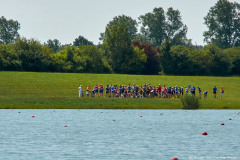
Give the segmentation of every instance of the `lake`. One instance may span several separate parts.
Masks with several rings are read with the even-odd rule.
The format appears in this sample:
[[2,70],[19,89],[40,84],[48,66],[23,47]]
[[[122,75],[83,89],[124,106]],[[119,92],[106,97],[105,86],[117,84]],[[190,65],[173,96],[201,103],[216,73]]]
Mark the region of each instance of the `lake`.
[[[9,159],[18,160],[66,159],[70,160],[75,159],[104,159],[108,160],[113,159],[119,160],[120,159],[126,160],[131,159],[144,160],[148,159],[165,160],[170,160],[174,157],[178,157],[179,160],[198,159],[204,160],[221,159],[240,159],[240,115],[238,115],[239,110],[197,110],[195,111],[189,110],[96,110],[0,110],[0,159],[7,160]],[[207,136],[202,135],[202,132],[208,132]]]

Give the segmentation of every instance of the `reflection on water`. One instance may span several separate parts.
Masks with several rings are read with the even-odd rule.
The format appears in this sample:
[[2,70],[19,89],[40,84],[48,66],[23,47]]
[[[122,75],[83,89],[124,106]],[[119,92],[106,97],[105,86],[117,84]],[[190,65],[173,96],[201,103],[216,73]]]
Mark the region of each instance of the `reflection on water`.
[[[220,157],[231,159],[240,159],[240,146],[239,142],[240,128],[240,115],[238,115],[239,110],[199,110],[195,111],[173,110],[0,110],[0,159],[21,159],[25,160],[40,159],[128,159],[150,159],[169,160],[173,157],[177,157],[181,160],[194,159],[216,159]],[[208,136],[203,136],[201,132],[207,132]]]

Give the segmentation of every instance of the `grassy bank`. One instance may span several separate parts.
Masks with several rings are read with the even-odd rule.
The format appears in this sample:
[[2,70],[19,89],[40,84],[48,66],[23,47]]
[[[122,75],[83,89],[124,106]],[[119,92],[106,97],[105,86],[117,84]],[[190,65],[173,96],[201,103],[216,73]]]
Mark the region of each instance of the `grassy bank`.
[[[201,87],[203,91],[208,90],[209,94],[206,100],[200,99],[201,109],[240,109],[240,77],[217,77],[195,76],[143,76],[139,75],[97,74],[87,74],[65,73],[42,73],[20,72],[0,72],[0,108],[17,109],[178,109],[182,108],[180,99],[171,99],[153,98],[149,99],[117,98],[78,98],[78,88],[80,84],[83,85],[84,91],[88,85],[92,86],[103,84],[104,88],[108,84],[126,85],[130,83],[138,85],[149,83],[157,86],[158,84],[176,86],[174,85],[186,86],[189,84]],[[212,95],[212,88],[215,84],[220,91],[220,86],[223,86],[225,90],[223,100],[219,100],[220,92],[215,100]]]

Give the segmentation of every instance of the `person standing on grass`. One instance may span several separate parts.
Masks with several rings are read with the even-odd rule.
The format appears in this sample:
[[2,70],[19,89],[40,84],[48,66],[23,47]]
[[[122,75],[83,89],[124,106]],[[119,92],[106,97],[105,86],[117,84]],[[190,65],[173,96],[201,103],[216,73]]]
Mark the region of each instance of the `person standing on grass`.
[[109,87],[109,97],[111,97],[111,95],[112,83]]
[[89,85],[86,90],[86,94],[89,98],[90,85]]
[[161,85],[160,83],[157,89],[158,89],[158,97],[161,98],[161,93],[162,87],[161,89]]
[[195,93],[196,89],[194,85],[192,89],[193,92],[192,92],[195,97]]
[[112,95],[112,97],[115,97],[115,86],[113,84],[111,89]]
[[188,89],[185,85],[185,93],[188,94]]
[[79,93],[79,97],[81,97],[82,89],[82,85],[80,85],[80,87],[78,89]]
[[206,91],[204,91],[204,99],[208,97],[207,96],[208,92]]
[[181,93],[182,97],[184,93],[184,90],[182,86],[181,88]]
[[93,90],[91,92],[91,97],[95,97],[95,89],[93,87]]
[[125,89],[124,85],[122,85],[121,92],[121,97],[124,97],[124,93]]
[[127,88],[128,96],[129,97],[131,97],[131,88],[130,83]]
[[215,85],[213,88],[213,93],[215,99],[216,97],[217,89]]
[[198,85],[197,89],[198,87],[199,95],[200,100],[201,98],[201,92],[202,92],[200,87]]
[[107,85],[106,90],[106,97],[110,97],[109,94],[109,85]]
[[101,97],[102,96],[103,98],[103,89],[104,91],[103,86],[102,83],[99,88],[100,93],[99,91],[99,97]]
[[98,93],[98,85],[96,84],[95,88],[94,86],[95,98]]
[[222,86],[221,85],[220,93],[221,91],[220,99],[222,99],[222,95],[224,94],[224,90]]

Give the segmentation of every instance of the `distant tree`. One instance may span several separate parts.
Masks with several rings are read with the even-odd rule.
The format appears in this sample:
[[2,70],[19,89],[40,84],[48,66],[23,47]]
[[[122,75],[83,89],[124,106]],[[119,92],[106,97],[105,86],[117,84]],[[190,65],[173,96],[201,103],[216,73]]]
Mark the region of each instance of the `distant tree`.
[[171,40],[171,43],[174,45],[183,45],[188,43],[192,43],[186,38],[187,30],[188,30],[187,26],[183,24],[181,16],[179,10],[175,10],[171,7],[167,9],[166,16],[167,19],[166,24],[166,29],[167,39]]
[[[113,20],[108,23],[106,27],[106,28],[110,29],[112,26],[117,25],[122,25],[127,27],[127,31],[129,35],[131,40],[135,39],[137,34],[137,28],[138,24],[137,21],[128,16],[124,15],[120,15],[122,16],[117,16],[113,18]],[[105,38],[105,33],[101,33],[99,38],[102,42]]]
[[20,59],[19,61],[19,57],[13,49],[13,46],[12,45],[0,44],[0,70],[3,71],[21,71],[22,69],[22,63]]
[[54,63],[54,67],[56,71],[61,72],[74,72],[75,65],[74,58],[74,54],[76,51],[76,47],[74,46],[68,46],[64,48],[64,49],[57,53],[53,55],[52,56],[53,61]]
[[89,40],[82,36],[80,36],[74,40],[73,45],[77,47],[84,45],[94,45],[93,42],[89,41]]
[[230,48],[223,50],[224,55],[228,56],[231,62],[232,66],[232,70],[231,74],[236,75],[236,74],[240,75],[240,68],[239,70],[240,66],[240,47],[232,47],[234,48]]
[[169,8],[167,12],[165,13],[163,9],[164,8],[158,7],[160,8],[154,8],[154,9],[152,13],[148,13],[139,17],[139,19],[143,25],[141,29],[141,33],[142,37],[140,35],[139,37],[144,40],[149,41],[153,44],[154,47],[159,46],[167,39],[170,40],[172,45],[178,45],[183,43],[183,39],[185,38],[186,40],[187,27],[183,23],[181,19],[180,12],[177,10],[172,9],[174,8]]
[[75,69],[76,72],[95,73],[109,73],[111,72],[111,68],[109,64],[104,60],[102,55],[99,50],[96,46],[90,46],[84,45],[80,47],[77,49],[74,55]]
[[15,21],[11,19],[9,20],[8,20],[4,17],[2,16],[0,19],[0,44],[8,44],[13,42],[15,38],[18,38],[19,36],[18,30],[20,29],[20,23],[17,22],[19,21]]
[[172,57],[170,53],[170,52],[172,45],[170,41],[169,40],[165,40],[162,44],[160,49],[162,54],[163,54],[162,58],[161,59],[162,68],[164,73],[167,74],[172,74],[174,69],[174,64],[172,62]]
[[161,71],[160,66],[160,61],[159,57],[160,58],[156,49],[154,49],[152,45],[149,43],[142,43],[138,41],[133,41],[132,44],[133,47],[137,47],[145,53],[147,58],[146,63],[144,65],[144,69],[142,73],[145,74],[157,74]]
[[208,67],[210,71],[211,75],[228,75],[231,71],[231,62],[228,56],[224,54],[223,53],[221,49],[217,46],[212,44],[208,44],[210,45],[204,46],[203,51],[204,52],[206,52],[209,56],[209,58],[208,58],[211,62],[211,66]]
[[143,68],[144,64],[146,61],[146,56],[143,51],[140,50],[131,46],[131,36],[128,31],[128,29],[126,25],[118,24],[119,25],[114,25],[108,28],[106,28],[104,41],[103,42],[102,48],[104,51],[104,56],[107,60],[110,65],[111,66],[114,73],[125,73],[138,74],[142,73]]
[[172,73],[169,74],[178,75],[190,75],[194,74],[193,71],[193,63],[189,55],[191,51],[188,47],[178,45],[180,46],[175,46],[171,47],[170,53],[171,57],[171,62],[170,66],[172,66]]
[[46,45],[51,49],[52,49],[53,52],[56,53],[61,49],[61,44],[59,40],[56,39],[52,40],[50,39],[48,40]]
[[18,56],[22,66],[22,70],[27,71],[48,71],[48,68],[51,61],[50,54],[44,51],[43,48],[43,47],[39,41],[32,39],[27,40],[26,38],[19,38],[21,39],[17,39],[13,45],[14,49],[14,51]]
[[203,35],[205,37],[204,41],[214,44],[221,48],[225,49],[226,48],[230,48],[234,46],[240,46],[240,4],[235,2],[235,3],[230,2],[227,0],[219,0],[209,11],[206,17],[204,17],[205,23],[209,31],[205,31]]
[[105,51],[105,56],[112,67],[113,71],[116,73],[128,73],[130,65],[129,67],[128,65],[129,63],[132,59],[133,52],[133,48],[131,46],[131,39],[126,26],[122,25],[114,25],[109,28],[106,28],[104,41],[103,42],[103,47]]

